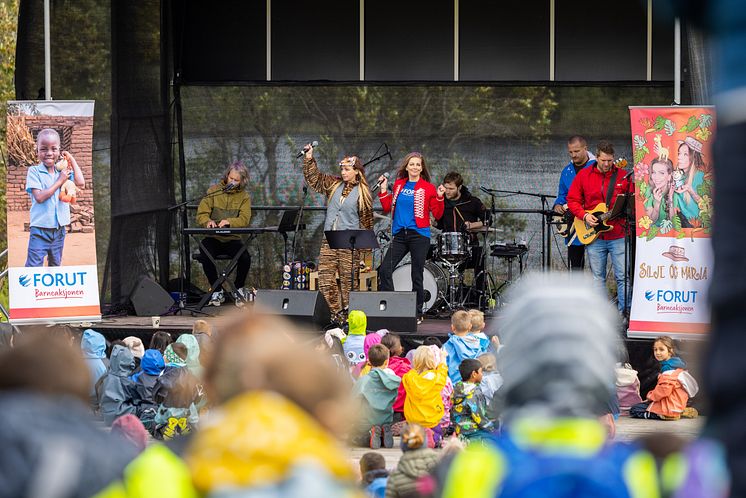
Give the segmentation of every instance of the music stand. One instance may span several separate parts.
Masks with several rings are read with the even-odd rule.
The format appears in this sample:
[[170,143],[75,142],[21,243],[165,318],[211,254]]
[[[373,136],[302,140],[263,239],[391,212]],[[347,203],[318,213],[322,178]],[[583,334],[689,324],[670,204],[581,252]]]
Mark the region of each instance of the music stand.
[[352,267],[351,268],[351,291],[355,290],[354,282],[355,264],[354,251],[364,249],[377,249],[379,247],[374,230],[366,230],[358,229],[356,230],[330,230],[324,232],[328,243],[331,249],[347,249],[351,250]]

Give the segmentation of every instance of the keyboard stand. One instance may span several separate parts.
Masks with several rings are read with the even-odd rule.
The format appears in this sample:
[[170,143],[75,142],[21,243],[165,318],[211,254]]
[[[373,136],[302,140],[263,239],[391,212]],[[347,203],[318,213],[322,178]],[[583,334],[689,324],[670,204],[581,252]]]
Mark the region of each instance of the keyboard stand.
[[[237,267],[238,261],[244,252],[248,253],[248,246],[254,237],[246,237],[241,248],[233,257],[229,262],[219,273],[217,280],[211,283],[210,287],[200,300],[196,308],[200,312],[211,298],[212,294],[222,288],[222,286],[225,282],[233,295],[238,296],[238,291],[234,283],[227,278],[233,271]],[[202,253],[218,268],[217,260],[207,249],[203,243],[204,237],[199,240],[199,246],[202,250]]]

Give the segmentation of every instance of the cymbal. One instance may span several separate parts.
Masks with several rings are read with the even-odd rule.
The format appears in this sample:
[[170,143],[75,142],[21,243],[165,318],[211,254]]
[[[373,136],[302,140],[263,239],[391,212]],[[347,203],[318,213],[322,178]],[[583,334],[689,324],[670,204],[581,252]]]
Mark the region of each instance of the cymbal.
[[468,232],[473,233],[499,233],[504,232],[504,229],[499,228],[495,227],[483,227],[485,226],[477,228],[472,229],[468,229]]

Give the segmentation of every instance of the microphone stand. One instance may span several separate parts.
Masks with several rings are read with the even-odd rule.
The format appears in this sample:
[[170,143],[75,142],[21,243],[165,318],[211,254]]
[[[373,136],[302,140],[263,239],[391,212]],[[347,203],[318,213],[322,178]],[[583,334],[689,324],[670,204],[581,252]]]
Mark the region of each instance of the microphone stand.
[[[179,230],[179,239],[181,250],[179,251],[180,257],[179,263],[181,276],[179,286],[178,310],[173,314],[181,313],[187,309],[186,304],[186,299],[184,295],[184,281],[188,278],[191,288],[191,276],[187,274],[185,267],[185,260],[189,257],[188,240],[186,245],[183,243],[184,239],[183,228],[187,228],[182,226],[182,230]],[[170,212],[184,208],[189,204],[207,198],[213,197],[228,191],[227,186],[225,187],[182,202],[166,208]],[[198,313],[208,316],[212,315],[203,311],[189,308],[191,314]],[[186,220],[185,212],[181,219]]]
[[[532,212],[542,215],[542,248],[541,252],[542,258],[542,269],[545,271],[551,271],[551,230],[549,226],[548,218],[557,214],[553,211],[547,209],[548,204],[547,199],[556,197],[552,194],[532,193],[520,191],[515,191],[492,189],[484,187],[479,187],[482,191],[491,195],[498,194],[503,194],[522,195],[541,199],[542,206],[542,210],[516,210],[513,212]],[[494,203],[494,196],[493,203],[492,213],[495,214]]]
[[[302,188],[303,192],[299,211],[298,216],[296,222],[295,230],[293,234],[292,250],[291,265],[291,277],[293,274],[294,264],[296,257],[296,240],[302,221],[305,206],[308,192],[308,188],[304,179],[304,183]],[[296,288],[296,282],[292,282],[292,288]],[[287,265],[291,262],[286,262]]]

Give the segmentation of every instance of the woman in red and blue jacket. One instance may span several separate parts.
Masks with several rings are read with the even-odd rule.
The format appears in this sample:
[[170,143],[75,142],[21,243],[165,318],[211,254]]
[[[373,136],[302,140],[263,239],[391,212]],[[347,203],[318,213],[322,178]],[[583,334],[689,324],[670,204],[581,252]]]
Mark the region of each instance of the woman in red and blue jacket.
[[430,245],[430,214],[436,219],[442,218],[444,207],[444,195],[445,189],[442,184],[436,188],[430,181],[430,175],[423,157],[419,152],[413,152],[406,155],[399,167],[393,189],[393,194],[387,191],[387,181],[385,177],[380,177],[381,189],[378,196],[385,214],[393,210],[392,223],[393,241],[379,268],[379,283],[382,291],[394,291],[392,275],[393,271],[407,253],[411,254],[412,265],[411,270],[412,287],[417,297],[417,313],[421,317],[424,303],[423,275],[425,262]]

